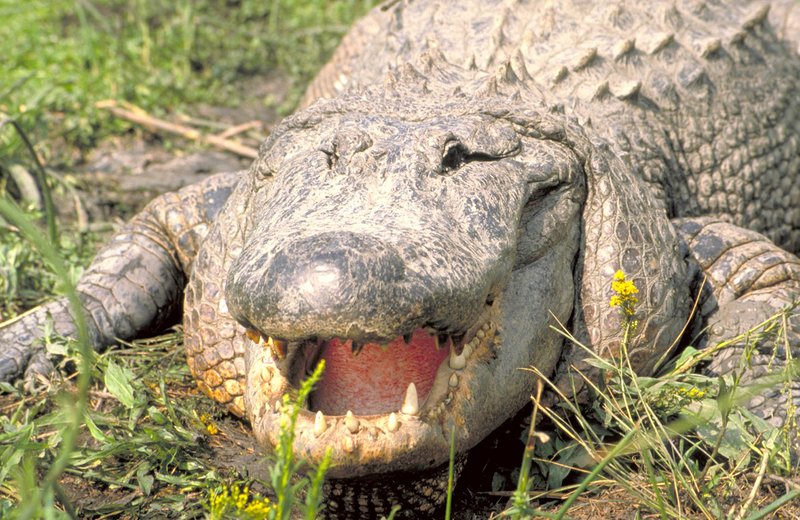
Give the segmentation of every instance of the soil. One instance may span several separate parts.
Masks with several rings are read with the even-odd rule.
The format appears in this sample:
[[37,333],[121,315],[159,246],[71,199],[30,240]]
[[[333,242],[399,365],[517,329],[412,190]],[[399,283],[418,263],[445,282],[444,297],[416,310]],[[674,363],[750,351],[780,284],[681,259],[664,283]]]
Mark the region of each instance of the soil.
[[[59,173],[75,178],[83,206],[90,223],[120,223],[134,214],[156,195],[188,185],[216,172],[245,169],[251,161],[219,150],[203,148],[182,138],[142,131],[104,141],[84,155],[85,160],[76,167]],[[508,506],[510,492],[514,489],[523,447],[521,439],[525,427],[519,418],[509,422],[473,450],[454,496],[454,518],[461,520],[484,519],[498,514]],[[287,83],[281,78],[261,78],[244,79],[239,90],[244,95],[239,107],[196,106],[191,112],[192,120],[212,121],[220,129],[259,119],[263,124],[262,129],[246,137],[250,145],[265,137],[278,120],[275,108],[286,98]],[[263,461],[246,423],[233,417],[228,417],[219,423],[222,433],[209,444],[206,456],[220,464],[220,468],[247,469],[252,477],[266,478]],[[586,493],[570,510],[569,517],[575,519],[612,519],[658,518],[657,514],[646,511],[621,489],[608,488],[598,493]],[[94,482],[74,475],[65,475],[61,482],[66,493],[77,506],[90,506],[94,509],[103,504],[123,504],[137,497],[137,493],[119,489],[100,491]],[[788,491],[788,483],[767,479],[755,500],[756,504],[765,505]],[[537,503],[542,511],[552,514],[558,510],[564,497],[546,497]],[[786,505],[774,518],[800,518],[800,503]],[[688,511],[686,518],[700,518],[699,513]],[[743,494],[750,488],[742,485]]]
[[[180,189],[214,173],[246,169],[253,160],[226,151],[207,147],[176,135],[142,128],[125,135],[112,137],[101,142],[93,149],[70,155],[80,158],[78,164],[56,173],[73,178],[80,192],[80,198],[90,222],[120,222],[128,219],[159,194]],[[287,100],[289,83],[283,76],[274,75],[243,78],[233,89],[239,93],[239,103],[235,107],[200,105],[192,107],[184,114],[176,116],[168,121],[193,128],[206,134],[218,134],[234,127],[250,123],[258,123],[257,127],[229,138],[255,149],[280,120],[278,110]]]

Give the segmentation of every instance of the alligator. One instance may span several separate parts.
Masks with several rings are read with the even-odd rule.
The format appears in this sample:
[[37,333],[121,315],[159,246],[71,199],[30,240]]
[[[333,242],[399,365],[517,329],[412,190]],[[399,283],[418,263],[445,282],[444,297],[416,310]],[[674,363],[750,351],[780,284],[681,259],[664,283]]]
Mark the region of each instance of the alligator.
[[[601,356],[618,356],[624,330],[619,310],[608,306],[612,275],[620,269],[639,287],[636,333],[628,346],[629,361],[640,374],[651,374],[682,335],[697,295],[702,296],[693,320],[707,327],[703,341],[710,345],[734,337],[800,297],[800,146],[800,9],[794,1],[766,3],[737,0],[678,0],[671,2],[394,0],[376,8],[352,29],[309,88],[302,107],[274,130],[247,171],[221,174],[154,200],[103,247],[77,285],[97,348],[164,329],[182,317],[188,364],[203,392],[249,422],[267,453],[278,441],[280,395],[293,390],[321,359],[326,371],[297,419],[296,456],[315,463],[331,448],[327,513],[331,518],[385,514],[393,502],[402,502],[411,515],[424,515],[445,500],[441,466],[447,463],[452,430],[457,453],[463,454],[529,402],[535,378],[520,368],[533,366],[563,384],[578,385],[577,371],[590,370],[586,354],[553,329],[554,323],[568,324],[578,338]],[[53,365],[36,339],[47,320],[58,334],[73,335],[76,329],[65,300],[55,300],[0,328],[0,379],[9,381],[49,373]],[[800,319],[790,314],[785,349],[753,352],[746,377],[753,380],[800,354]],[[800,380],[785,392],[769,387],[750,402],[754,412],[778,427],[786,422],[787,398],[800,405]],[[738,363],[745,346],[736,342],[716,354],[706,369],[710,374],[727,374]]]

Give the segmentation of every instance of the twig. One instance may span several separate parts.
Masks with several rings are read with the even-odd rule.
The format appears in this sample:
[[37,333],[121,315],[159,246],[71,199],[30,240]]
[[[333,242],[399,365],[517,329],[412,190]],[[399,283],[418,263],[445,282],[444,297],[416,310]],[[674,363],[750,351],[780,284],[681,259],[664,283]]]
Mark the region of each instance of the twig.
[[219,131],[226,129],[229,125],[218,121],[190,116],[182,113],[177,113],[176,116],[180,122],[188,125],[195,126],[206,127],[212,130]]
[[206,135],[190,127],[158,119],[146,113],[142,109],[126,103],[126,108],[120,108],[115,100],[105,100],[97,103],[97,108],[106,109],[116,116],[138,124],[179,135],[188,139],[206,143],[242,156],[250,158],[256,158],[258,154],[257,149],[237,143],[215,135]]
[[745,516],[756,497],[757,493],[761,486],[761,483],[766,473],[767,465],[769,461],[769,451],[765,449],[762,454],[762,459],[758,473],[749,495],[744,504],[742,504],[739,514],[735,518],[735,520],[742,520]]
[[800,487],[800,484],[782,476],[770,473],[765,476],[766,479],[777,483],[782,483],[786,488],[787,492],[796,488]]
[[256,120],[251,121],[234,126],[228,128],[224,131],[216,135],[222,139],[227,139],[234,136],[248,131],[252,129],[259,129],[263,126],[261,122]]

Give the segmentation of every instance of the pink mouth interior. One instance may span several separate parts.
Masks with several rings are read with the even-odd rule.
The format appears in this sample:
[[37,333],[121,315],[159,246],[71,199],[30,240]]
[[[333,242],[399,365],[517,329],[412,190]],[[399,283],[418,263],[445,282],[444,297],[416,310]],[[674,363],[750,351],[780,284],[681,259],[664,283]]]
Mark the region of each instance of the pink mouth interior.
[[325,359],[326,367],[321,380],[311,397],[310,408],[314,411],[319,410],[328,415],[345,415],[349,409],[356,415],[367,415],[384,414],[400,410],[409,383],[414,382],[421,407],[432,388],[437,370],[449,353],[447,344],[437,351],[434,337],[422,329],[416,329],[413,334],[410,343],[406,345],[401,335],[393,340],[385,350],[376,344],[366,344],[357,356],[353,355],[350,340],[331,339],[321,346],[321,358]]

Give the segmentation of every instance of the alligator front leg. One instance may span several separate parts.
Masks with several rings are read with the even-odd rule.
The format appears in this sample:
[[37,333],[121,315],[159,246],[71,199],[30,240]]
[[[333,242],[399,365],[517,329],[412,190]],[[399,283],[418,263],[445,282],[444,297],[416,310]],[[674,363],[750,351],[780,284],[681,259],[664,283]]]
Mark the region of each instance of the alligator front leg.
[[[77,289],[87,320],[93,347],[98,350],[115,343],[119,339],[125,340],[160,331],[179,320],[184,287],[198,248],[206,235],[209,224],[227,199],[238,178],[238,174],[231,173],[213,176],[202,182],[159,197],[133,218],[97,255],[77,284]],[[0,381],[12,381],[23,375],[30,384],[38,374],[47,375],[54,369],[41,340],[45,326],[49,320],[55,334],[74,338],[76,329],[66,298],[60,298],[30,311],[4,324],[0,330]]]
[[[728,223],[709,218],[674,220],[677,229],[689,246],[691,255],[706,276],[705,298],[699,311],[706,328],[704,343],[708,348],[745,333],[783,310],[790,309],[785,322],[785,337],[773,338],[749,338],[718,351],[706,368],[706,372],[712,375],[741,373],[741,384],[755,383],[768,374],[779,373],[800,356],[800,308],[793,308],[800,300],[800,258],[781,249],[764,236]],[[796,367],[789,367],[791,377],[763,389],[747,403],[751,411],[776,427],[783,427],[800,405],[800,384]],[[789,424],[792,430],[796,433],[796,424]],[[798,453],[797,438],[793,449]]]

